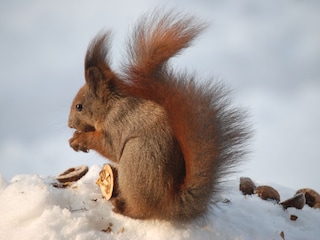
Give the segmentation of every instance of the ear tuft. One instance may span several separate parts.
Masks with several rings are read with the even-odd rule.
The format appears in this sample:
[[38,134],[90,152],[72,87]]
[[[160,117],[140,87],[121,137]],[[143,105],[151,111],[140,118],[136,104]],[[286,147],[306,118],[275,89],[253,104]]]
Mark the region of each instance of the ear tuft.
[[104,68],[109,68],[108,53],[109,55],[109,44],[111,36],[111,32],[109,31],[100,31],[94,38],[89,45],[87,51],[85,59],[85,69],[87,69],[94,66]]
[[110,92],[115,92],[116,88],[116,82],[118,79],[115,73],[111,69],[109,65],[108,57],[109,53],[109,43],[111,32],[107,31],[108,32],[102,31],[96,35],[89,45],[86,55],[85,62],[85,79],[90,91],[98,98],[103,98],[108,96]]

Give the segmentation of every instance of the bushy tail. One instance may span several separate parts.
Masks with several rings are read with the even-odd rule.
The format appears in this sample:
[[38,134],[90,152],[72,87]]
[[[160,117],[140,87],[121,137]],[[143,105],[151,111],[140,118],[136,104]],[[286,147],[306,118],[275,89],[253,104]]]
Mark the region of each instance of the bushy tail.
[[126,93],[156,102],[164,107],[177,140],[181,148],[185,161],[186,173],[184,182],[174,199],[171,206],[168,206],[168,213],[178,219],[189,219],[200,216],[206,212],[210,204],[213,194],[219,191],[219,183],[226,173],[230,172],[231,168],[240,161],[244,153],[243,146],[248,135],[244,122],[244,115],[236,109],[231,108],[224,88],[219,84],[213,84],[209,82],[202,84],[195,82],[194,77],[187,74],[175,74],[168,65],[168,60],[190,45],[195,38],[205,29],[206,25],[191,16],[171,12],[163,14],[159,11],[143,17],[134,30],[134,35],[129,44],[130,61],[124,68],[126,82],[124,89]]

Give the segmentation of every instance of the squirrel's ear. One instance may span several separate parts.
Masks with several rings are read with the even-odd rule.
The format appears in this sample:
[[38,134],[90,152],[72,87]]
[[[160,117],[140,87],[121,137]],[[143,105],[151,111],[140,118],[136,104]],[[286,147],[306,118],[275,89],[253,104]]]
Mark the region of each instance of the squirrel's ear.
[[99,67],[97,67],[93,66],[88,68],[85,73],[86,84],[88,85],[90,91],[97,97],[103,99],[106,97],[108,97],[110,93],[113,93],[118,94],[117,88],[117,84],[116,83],[118,80],[117,76],[108,68],[109,69],[106,69],[102,72]]
[[86,82],[90,89],[97,97],[101,91],[103,91],[103,85],[104,80],[103,75],[99,68],[95,67],[89,67],[86,71],[85,76]]

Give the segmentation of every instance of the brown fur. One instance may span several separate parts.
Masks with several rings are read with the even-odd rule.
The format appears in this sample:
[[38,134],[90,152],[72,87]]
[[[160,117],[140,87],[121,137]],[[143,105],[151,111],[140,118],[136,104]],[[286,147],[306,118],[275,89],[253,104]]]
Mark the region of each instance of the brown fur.
[[194,76],[172,72],[167,61],[192,43],[193,39],[205,28],[205,24],[199,22],[193,17],[172,12],[166,13],[156,11],[141,18],[136,27],[132,38],[128,45],[129,60],[124,64],[122,74],[118,75],[112,71],[106,58],[108,54],[109,33],[99,33],[88,48],[85,63],[85,72],[86,82],[75,98],[71,108],[69,126],[77,129],[69,143],[76,151],[93,149],[117,164],[119,193],[113,198],[114,211],[130,217],[142,219],[159,219],[185,221],[201,217],[208,211],[212,197],[219,191],[219,182],[244,155],[243,145],[248,136],[241,112],[230,107],[222,86],[210,84],[198,85],[194,80]]

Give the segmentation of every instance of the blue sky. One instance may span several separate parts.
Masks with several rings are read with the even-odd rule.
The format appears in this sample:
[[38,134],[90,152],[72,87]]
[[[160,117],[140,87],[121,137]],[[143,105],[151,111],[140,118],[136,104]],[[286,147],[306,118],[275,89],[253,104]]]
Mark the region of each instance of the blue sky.
[[76,153],[67,145],[72,132],[67,126],[69,108],[75,94],[84,82],[83,73],[83,60],[88,43],[101,28],[112,29],[114,33],[112,49],[113,60],[112,64],[115,68],[124,57],[125,37],[136,19],[145,12],[158,6],[174,7],[185,12],[193,14],[211,23],[209,29],[196,41],[195,45],[172,61],[177,68],[199,73],[199,80],[210,77],[223,81],[233,90],[232,97],[234,105],[247,108],[255,134],[250,145],[250,153],[247,163],[240,166],[241,172],[232,176],[237,177],[245,175],[264,183],[273,182],[294,188],[311,187],[320,191],[319,175],[320,163],[320,109],[320,1],[276,0],[264,1],[260,0],[192,1],[175,0],[171,1],[129,0],[111,1],[94,0],[48,1],[33,0],[17,1],[0,1],[0,67],[1,71],[0,88],[0,174],[9,179],[18,174],[56,175],[67,168],[83,164],[101,164],[105,161],[96,153]]

